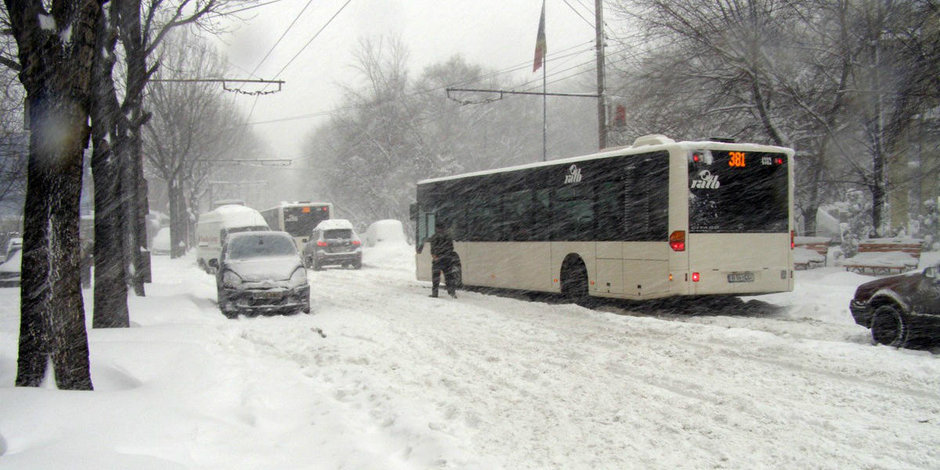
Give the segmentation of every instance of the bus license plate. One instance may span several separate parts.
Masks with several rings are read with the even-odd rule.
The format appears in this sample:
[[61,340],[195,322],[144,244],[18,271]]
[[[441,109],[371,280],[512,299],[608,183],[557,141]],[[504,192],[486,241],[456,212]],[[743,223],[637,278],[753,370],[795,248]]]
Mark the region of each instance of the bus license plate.
[[734,283],[751,282],[755,281],[753,272],[734,272],[728,274],[728,283]]

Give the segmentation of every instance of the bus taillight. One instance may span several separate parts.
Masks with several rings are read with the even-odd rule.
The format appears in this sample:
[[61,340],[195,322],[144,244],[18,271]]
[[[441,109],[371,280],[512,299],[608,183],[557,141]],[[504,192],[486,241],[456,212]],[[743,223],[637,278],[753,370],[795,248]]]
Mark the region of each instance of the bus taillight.
[[700,280],[700,273],[698,272],[693,272],[691,278],[693,282],[699,282]]
[[675,251],[680,252],[685,251],[685,231],[675,231],[670,234],[669,239],[669,243],[671,248]]
[[790,233],[791,237],[790,238],[790,242],[791,240],[790,246],[791,250],[795,248],[795,231],[792,231],[791,229]]

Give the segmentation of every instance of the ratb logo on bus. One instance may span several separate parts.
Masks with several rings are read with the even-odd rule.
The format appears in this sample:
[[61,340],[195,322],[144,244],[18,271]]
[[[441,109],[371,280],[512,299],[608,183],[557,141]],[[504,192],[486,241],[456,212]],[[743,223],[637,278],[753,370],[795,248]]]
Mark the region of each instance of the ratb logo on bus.
[[698,178],[691,181],[690,189],[716,189],[720,187],[720,183],[718,180],[718,175],[712,175],[709,170],[703,170],[698,174]]
[[565,174],[564,184],[577,183],[581,182],[582,180],[581,170],[573,163],[568,169],[566,176]]

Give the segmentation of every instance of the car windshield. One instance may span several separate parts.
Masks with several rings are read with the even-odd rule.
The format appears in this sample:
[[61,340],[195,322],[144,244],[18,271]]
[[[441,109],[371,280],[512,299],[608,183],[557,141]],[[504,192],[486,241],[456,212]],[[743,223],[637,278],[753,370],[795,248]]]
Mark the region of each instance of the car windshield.
[[330,229],[324,231],[324,239],[352,239],[352,229]]
[[296,249],[292,240],[288,237],[271,234],[259,234],[235,237],[229,241],[228,253],[229,259],[242,259],[266,257],[288,256],[296,254]]

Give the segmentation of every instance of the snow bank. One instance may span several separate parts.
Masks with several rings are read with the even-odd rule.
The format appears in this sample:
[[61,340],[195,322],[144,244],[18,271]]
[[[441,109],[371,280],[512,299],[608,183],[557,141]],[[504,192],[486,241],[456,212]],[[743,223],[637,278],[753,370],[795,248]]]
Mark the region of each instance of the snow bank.
[[893,251],[889,252],[867,252],[859,253],[852,257],[842,259],[842,265],[849,265],[878,266],[900,268],[908,268],[913,269],[918,266],[919,262],[917,258],[907,253],[899,251]]
[[793,255],[794,263],[797,264],[817,263],[821,265],[826,263],[826,257],[817,252],[816,251],[801,247],[797,247],[793,249]]
[[366,242],[367,246],[375,246],[381,243],[402,244],[407,243],[407,239],[401,222],[397,220],[389,219],[374,222],[369,226],[366,232]]
[[171,250],[171,236],[169,227],[164,227],[159,230],[153,238],[151,242],[151,251],[155,254],[168,254]]

